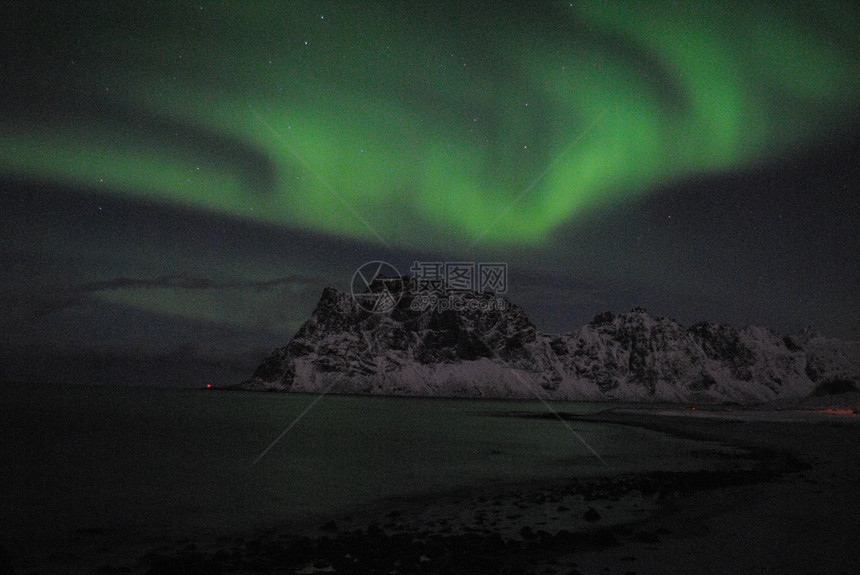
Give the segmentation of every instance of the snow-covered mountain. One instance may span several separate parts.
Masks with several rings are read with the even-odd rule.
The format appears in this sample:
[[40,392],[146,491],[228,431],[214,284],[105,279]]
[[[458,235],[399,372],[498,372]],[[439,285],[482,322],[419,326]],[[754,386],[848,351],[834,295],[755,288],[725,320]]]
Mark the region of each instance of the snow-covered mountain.
[[[759,326],[739,327],[701,322],[687,328],[671,319],[651,316],[642,308],[623,314],[602,313],[575,332],[553,335],[539,332],[519,306],[490,294],[439,289],[419,294],[394,281],[385,291],[393,307],[383,312],[366,311],[351,295],[326,287],[314,312],[287,345],[273,351],[247,380],[233,388],[252,390],[442,396],[639,401],[691,401],[753,403],[806,398],[812,394],[848,391],[860,387],[860,343],[826,339],[810,331],[785,337]],[[447,309],[425,307],[444,300]],[[369,289],[378,294],[383,278]]]

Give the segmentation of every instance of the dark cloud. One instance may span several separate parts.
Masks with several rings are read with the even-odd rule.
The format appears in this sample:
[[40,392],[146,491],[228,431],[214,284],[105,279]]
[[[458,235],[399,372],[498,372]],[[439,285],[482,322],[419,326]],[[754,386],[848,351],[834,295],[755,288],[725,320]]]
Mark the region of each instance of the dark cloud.
[[153,279],[120,277],[102,281],[92,282],[79,286],[78,291],[85,292],[93,292],[128,289],[170,289],[195,290],[248,289],[263,291],[278,287],[303,286],[318,283],[319,279],[302,276],[293,276],[252,281],[246,280],[242,281],[236,280],[220,281],[209,278],[172,275],[170,276],[161,276]]

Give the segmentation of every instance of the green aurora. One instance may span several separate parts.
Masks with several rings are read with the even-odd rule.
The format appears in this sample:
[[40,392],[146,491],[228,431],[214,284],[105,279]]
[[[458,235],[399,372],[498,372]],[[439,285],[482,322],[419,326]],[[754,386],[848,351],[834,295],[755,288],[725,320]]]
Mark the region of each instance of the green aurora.
[[490,245],[533,244],[586,211],[608,207],[671,181],[741,168],[808,146],[857,118],[860,75],[857,4],[845,2],[623,2],[491,2],[485,3],[291,2],[179,3],[133,2],[46,3],[40,10],[23,1],[5,6],[9,43],[0,126],[0,173],[69,184],[79,187],[344,237],[402,245],[453,242]]

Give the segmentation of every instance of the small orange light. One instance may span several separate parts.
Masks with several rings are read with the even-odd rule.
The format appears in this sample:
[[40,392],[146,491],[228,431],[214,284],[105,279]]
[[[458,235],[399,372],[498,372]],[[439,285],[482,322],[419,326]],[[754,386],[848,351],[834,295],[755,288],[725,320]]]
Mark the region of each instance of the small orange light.
[[207,384],[206,386],[207,388],[211,388],[211,384]]

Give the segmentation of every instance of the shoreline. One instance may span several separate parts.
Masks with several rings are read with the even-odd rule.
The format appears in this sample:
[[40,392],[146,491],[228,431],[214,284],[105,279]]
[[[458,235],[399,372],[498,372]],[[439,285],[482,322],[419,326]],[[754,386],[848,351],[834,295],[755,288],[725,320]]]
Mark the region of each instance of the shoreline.
[[538,418],[628,426],[700,442],[701,447],[670,469],[640,471],[600,469],[586,476],[511,482],[501,479],[487,485],[390,498],[336,513],[322,514],[301,522],[281,523],[250,532],[210,535],[201,532],[189,538],[154,541],[105,550],[88,562],[57,554],[52,563],[32,573],[170,574],[175,573],[512,573],[575,574],[696,572],[701,573],[849,573],[860,563],[860,553],[852,539],[860,530],[860,501],[856,485],[860,484],[860,417],[838,412],[734,409],[721,407],[711,410],[650,406],[623,406],[589,414],[512,412],[497,417]]
[[[860,442],[860,418],[833,419],[828,416],[767,421],[765,410],[737,419],[731,409],[695,415],[624,407],[590,415],[562,416],[571,420],[634,426],[706,442],[718,442],[744,450],[734,465],[729,454],[725,469],[635,473],[501,486],[489,489],[388,501],[371,509],[333,518],[300,535],[283,525],[250,539],[244,538],[147,554],[139,564],[145,573],[213,572],[354,573],[652,573],[675,572],[728,573],[774,573],[847,572],[860,558],[852,539],[860,525],[860,514],[839,513],[858,499],[853,487],[860,475],[855,446]],[[765,525],[815,524],[815,534],[799,528],[768,532]],[[841,465],[835,454],[849,457],[854,449],[852,465]],[[826,441],[834,451],[830,457],[816,448]]]

